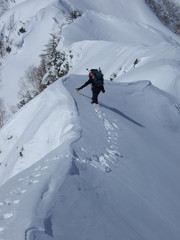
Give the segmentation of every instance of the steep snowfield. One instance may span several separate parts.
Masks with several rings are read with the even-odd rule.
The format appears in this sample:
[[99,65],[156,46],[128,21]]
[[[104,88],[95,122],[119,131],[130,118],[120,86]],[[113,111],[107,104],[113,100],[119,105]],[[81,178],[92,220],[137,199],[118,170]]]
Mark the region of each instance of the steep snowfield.
[[[61,82],[58,82],[50,87],[39,96],[34,99],[31,103],[26,105],[25,108],[18,112],[8,124],[1,131],[1,139],[0,156],[1,160],[0,171],[0,180],[2,187],[0,191],[0,212],[1,216],[0,225],[0,239],[24,239],[29,227],[38,227],[44,217],[44,215],[51,204],[50,200],[56,192],[68,171],[71,166],[72,158],[70,152],[70,144],[73,140],[77,139],[79,135],[78,130],[78,123],[76,110],[69,93],[66,91]],[[35,225],[30,224],[35,218]],[[36,208],[40,203],[40,209]],[[55,173],[57,169],[57,174]]]
[[[58,49],[71,50],[73,55],[72,66],[69,74],[52,85],[17,112],[0,131],[0,240],[61,240],[86,240],[115,240],[119,239],[144,240],[179,240],[180,236],[179,224],[180,220],[179,190],[180,174],[180,153],[179,149],[180,135],[180,101],[178,97],[180,92],[179,74],[179,38],[164,27],[152,13],[142,0],[98,0],[94,2],[87,0],[58,0],[47,1],[17,0],[1,18],[0,28],[13,39],[12,52],[1,63],[1,95],[8,106],[17,103],[18,82],[29,65],[39,63],[39,55],[48,41],[50,33],[55,32],[63,26],[62,39]],[[83,84],[88,79],[86,68],[101,67],[105,76],[105,94],[100,94],[99,105],[91,105],[91,96],[90,85],[76,94],[75,89]],[[73,9],[82,9],[83,15],[67,26],[67,16]],[[12,31],[8,32],[7,23],[11,20],[14,25]],[[18,31],[22,25],[27,32],[19,36]],[[134,68],[133,64],[137,57],[140,61]],[[59,24],[55,24],[54,18],[58,20]],[[113,82],[108,80],[114,78]]]
[[[63,143],[68,135],[69,132],[72,132],[71,139],[73,136],[74,119],[75,117],[74,110],[71,110],[70,106],[72,105],[71,100],[68,99],[67,94],[64,93],[65,91],[62,85],[63,84],[56,84],[47,91],[45,91],[39,96],[18,113],[18,115],[13,117],[9,123],[7,128],[2,129],[1,133],[4,139],[1,143],[1,156],[4,160],[5,169],[1,168],[0,171],[0,180],[1,184],[8,179],[22,171],[36,162]],[[2,150],[2,146],[6,148]],[[50,127],[50,122],[53,127]],[[58,132],[57,136],[54,135]],[[24,156],[26,159],[24,162]]]
[[[76,161],[79,171],[75,171],[76,175],[67,177],[61,189],[61,195],[53,211],[52,226],[56,238],[69,239],[168,239],[178,239],[180,235],[178,228],[179,216],[179,205],[178,201],[180,192],[176,188],[179,177],[179,159],[178,142],[180,137],[179,132],[180,128],[179,121],[180,116],[174,104],[176,100],[155,88],[148,82],[139,82],[132,84],[106,84],[106,95],[101,96],[101,101],[100,106],[89,106],[89,89],[81,91],[85,96],[72,94],[77,104],[81,121],[82,131],[82,136],[80,140],[73,145],[75,153]],[[70,79],[66,85],[71,92],[77,83]],[[74,81],[78,77],[73,77]],[[65,220],[67,216],[69,221]],[[57,220],[61,221],[56,224]]]
[[113,2],[111,2],[107,0],[98,0],[94,3],[86,0],[82,1],[81,0],[77,0],[75,4],[73,0],[69,0],[68,2],[70,2],[74,7],[79,9],[85,12],[86,10],[90,10],[94,11],[98,13],[102,13],[105,15],[109,16],[113,16],[117,18],[122,19],[122,18],[131,20],[133,22],[140,22],[144,24],[150,24],[155,25],[153,24],[159,25],[160,28],[162,28],[161,24],[157,22],[159,22],[151,11],[149,11],[147,7],[142,0],[130,1],[132,0],[120,0],[122,1],[117,0],[113,0]]
[[[4,36],[7,36],[8,41],[12,43],[12,50],[11,52],[2,63],[1,70],[1,78],[2,82],[0,90],[1,97],[3,97],[8,106],[10,106],[19,103],[18,95],[18,91],[20,87],[20,80],[23,78],[28,67],[32,65],[38,66],[40,61],[39,55],[42,54],[46,44],[47,44],[51,34],[60,31],[60,27],[66,20],[66,14],[70,11],[68,7],[60,5],[57,0],[53,0],[49,1],[47,0],[35,1],[30,0],[28,1],[23,1],[22,3],[18,4],[5,13],[1,18],[0,27]],[[25,33],[19,33],[19,30],[22,26],[26,31]]]
[[[83,16],[74,21],[74,23],[63,27],[62,36],[62,40],[59,47],[67,50],[71,49],[73,54],[73,68],[71,73],[85,74],[85,68],[92,66],[101,66],[105,75],[105,78],[109,80],[112,75],[116,75],[116,81],[127,81],[148,80],[152,81],[154,85],[176,96],[179,96],[180,88],[178,81],[179,77],[179,56],[180,52],[179,37],[174,34],[164,27],[145,4],[143,0],[129,1],[119,1],[115,0],[112,2],[99,0],[94,3],[86,0],[82,1],[72,1],[44,0],[38,1],[30,1],[16,2],[1,18],[0,30],[12,44],[12,51],[2,63],[1,70],[1,82],[0,94],[4,99],[7,107],[18,103],[19,100],[17,94],[19,87],[19,83],[28,67],[33,64],[37,66],[40,60],[39,56],[43,51],[45,44],[47,44],[51,33],[59,31],[62,26],[67,23],[67,15],[74,9],[78,9],[83,12]],[[137,58],[140,60],[136,74],[134,74],[133,63]],[[101,47],[99,52],[96,46],[100,40],[106,42],[104,49]],[[112,46],[112,42],[119,43],[118,51],[111,50]],[[21,27],[25,28],[26,32],[22,34],[18,33]],[[81,52],[85,48],[86,58]],[[169,71],[162,75],[168,67]],[[87,63],[82,66],[81,61]],[[91,40],[95,41],[93,46]],[[164,62],[164,55],[166,60],[168,61]],[[85,61],[88,56],[89,61]],[[163,83],[168,81],[168,85]],[[156,70],[159,66],[160,71]],[[73,48],[75,43],[77,47]],[[92,55],[93,51],[96,56]],[[101,56],[103,51],[103,59]],[[98,55],[98,63],[96,61]],[[89,41],[89,46],[86,42]],[[10,89],[9,85],[13,86]],[[103,61],[105,57],[106,61]]]
[[99,96],[100,104],[96,106],[90,104],[91,99],[90,86],[76,94],[74,89],[85,82],[86,76],[72,75],[64,79],[64,84],[68,91],[65,90],[60,80],[45,91],[21,110],[1,131],[1,183],[5,182],[0,189],[0,210],[1,214],[0,227],[0,233],[1,239],[57,239],[113,239],[133,239],[138,240],[145,239],[154,240],[179,239],[180,233],[178,224],[180,220],[179,210],[179,200],[180,194],[178,185],[180,180],[179,148],[180,134],[180,102],[175,98],[156,88],[149,81],[143,81],[132,83],[105,83],[106,93]]
[[[94,67],[100,66],[105,74],[105,78],[109,80],[114,74],[116,77],[115,81],[123,81],[130,82],[140,80],[149,80],[156,86],[178,97],[179,97],[180,87],[179,79],[180,75],[179,70],[179,57],[180,51],[179,38],[163,27],[160,28],[160,24],[157,20],[155,25],[146,24],[135,19],[134,21],[128,18],[121,17],[117,18],[112,16],[100,14],[93,11],[87,11],[82,17],[78,19],[72,24],[63,28],[64,45],[68,47],[72,45],[72,51],[75,56],[73,70],[70,72],[74,73],[85,74],[86,68],[87,67],[95,68]],[[133,64],[137,58],[140,61],[134,69]],[[149,16],[149,23],[153,22]],[[83,30],[87,28],[87,32]]]

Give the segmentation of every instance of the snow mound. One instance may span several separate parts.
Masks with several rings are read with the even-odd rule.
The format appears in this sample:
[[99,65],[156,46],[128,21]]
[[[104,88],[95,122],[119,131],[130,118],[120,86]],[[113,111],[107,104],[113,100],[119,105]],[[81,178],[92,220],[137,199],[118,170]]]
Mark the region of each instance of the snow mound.
[[73,104],[61,83],[59,82],[50,87],[28,104],[11,119],[1,131],[1,150],[0,159],[1,164],[0,171],[1,185],[10,178],[34,164],[50,152],[69,140],[74,138],[74,122],[76,118],[76,114],[74,112]]
[[145,24],[139,24],[136,22],[127,18],[123,18],[123,17],[119,19],[113,16],[105,15],[92,11],[86,11],[81,18],[79,18],[74,22],[68,26],[63,29],[64,43],[65,45],[69,45],[75,42],[85,40],[101,40],[113,42],[126,42],[124,43],[132,42],[141,44],[152,45],[156,44],[163,41],[166,37],[164,33],[157,29],[156,29],[149,25]]
[[43,93],[30,102],[7,123],[1,131],[0,140],[2,144],[0,155],[1,159],[0,174],[1,178],[0,199],[0,209],[1,213],[0,226],[0,238],[5,239],[56,239],[109,239],[116,240],[120,236],[124,239],[131,238],[135,240],[169,239],[178,240],[179,233],[179,200],[180,194],[178,190],[179,176],[180,102],[174,97],[153,86],[150,81],[141,81],[130,83],[122,83],[105,81],[106,93],[99,96],[99,105],[90,105],[91,95],[90,87],[84,88],[77,95],[75,88],[81,86],[85,81],[87,76],[81,75],[70,75],[65,78],[48,87]]

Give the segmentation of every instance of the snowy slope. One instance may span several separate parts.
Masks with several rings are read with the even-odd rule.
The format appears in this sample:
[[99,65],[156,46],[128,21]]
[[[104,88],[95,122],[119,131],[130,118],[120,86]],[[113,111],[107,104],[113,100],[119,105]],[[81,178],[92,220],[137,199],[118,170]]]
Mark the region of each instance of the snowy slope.
[[[56,238],[79,239],[172,239],[179,239],[180,233],[178,229],[179,215],[179,205],[178,201],[180,192],[176,188],[179,177],[179,159],[178,142],[180,137],[179,132],[180,128],[179,121],[180,116],[174,104],[176,100],[155,88],[148,82],[140,82],[133,84],[110,84],[106,85],[106,95],[101,96],[101,102],[99,107],[89,106],[90,99],[80,95],[73,95],[78,106],[82,129],[82,138],[73,145],[75,153],[77,166],[79,170],[74,177],[68,176],[63,185],[60,198],[53,211],[52,226]],[[67,83],[67,88],[71,91],[76,85],[71,82],[75,82],[70,79]],[[82,92],[85,96],[89,96],[89,88]],[[68,221],[63,220],[68,216]],[[149,98],[154,100],[149,102]],[[99,169],[106,171],[103,173]],[[60,219],[60,223],[55,223]],[[159,103],[158,107],[155,102]]]
[[[37,211],[36,207],[42,200],[43,204],[39,207],[45,208],[40,210],[39,218],[36,213],[35,219],[41,223],[42,218],[51,202],[49,202],[49,194],[52,198],[54,191],[56,194],[56,187],[62,182],[64,177],[69,170],[72,160],[70,156],[70,143],[78,137],[78,122],[75,107],[68,92],[67,92],[60,81],[45,91],[39,96],[25,106],[25,108],[18,112],[1,132],[1,151],[0,155],[1,159],[0,172],[1,184],[2,186],[0,196],[0,212],[1,216],[0,231],[1,237],[7,239],[24,239],[24,235],[28,227],[31,227],[31,222],[33,219],[33,209]],[[56,175],[56,169],[58,169]]]
[[[95,1],[83,0],[51,0],[27,1],[17,0],[1,18],[1,27],[10,19],[15,19],[13,31],[10,31],[10,39],[14,39],[12,52],[1,63],[1,92],[7,105],[16,104],[18,83],[29,64],[39,64],[38,56],[49,39],[49,34],[63,26],[62,33],[62,40],[59,45],[59,49],[71,50],[73,55],[72,66],[69,74],[52,85],[17,112],[0,131],[0,240],[49,240],[53,239],[104,240],[130,239],[135,240],[179,240],[180,236],[179,224],[180,220],[179,190],[180,172],[179,146],[180,138],[180,105],[179,94],[180,90],[179,77],[179,38],[163,26],[142,0],[99,0]],[[100,93],[99,105],[91,105],[91,95],[90,86],[76,94],[75,89],[83,84],[88,78],[86,68],[100,67],[105,75],[105,94]],[[67,26],[67,16],[73,8],[83,10],[82,16]],[[25,22],[26,33],[22,36],[16,33],[22,25],[21,20]],[[133,64],[137,57],[140,61],[134,68]],[[53,18],[59,19],[59,26],[54,22]],[[110,77],[114,78],[113,82],[109,81]]]
[[176,0],[174,1],[180,5],[180,0]]
[[[112,2],[99,0],[95,2],[86,0],[80,1],[53,0],[49,1],[46,0],[36,1],[25,0],[27,1],[17,1],[1,18],[0,30],[12,43],[12,52],[2,61],[1,72],[1,82],[0,94],[5,101],[7,107],[18,103],[19,100],[17,95],[19,88],[19,82],[24,76],[25,72],[30,65],[38,66],[40,60],[39,55],[43,53],[44,46],[48,41],[51,33],[59,31],[62,26],[67,23],[67,15],[74,9],[78,9],[82,11],[82,17],[78,18],[72,24],[63,27],[62,38],[59,48],[64,48],[72,51],[73,59],[73,67],[71,73],[85,74],[85,69],[88,67],[101,66],[107,80],[114,74],[117,81],[127,81],[148,80],[152,81],[154,85],[178,97],[180,91],[179,80],[179,37],[174,34],[164,26],[159,21],[145,4],[143,0],[129,1],[119,1],[115,0]],[[134,73],[133,64],[137,57],[140,61],[137,66],[143,66]],[[104,41],[104,47],[98,51],[99,40]],[[18,34],[20,27],[24,27],[26,31],[24,34]],[[120,45],[116,50],[112,49],[112,42]],[[157,68],[161,68],[159,72]],[[167,74],[166,69],[169,69]],[[103,61],[105,57],[106,61]]]
[[[38,66],[40,61],[39,55],[43,53],[45,46],[50,38],[50,34],[60,31],[60,26],[66,22],[66,16],[70,11],[69,7],[67,6],[60,5],[57,0],[50,0],[52,1],[44,0],[39,1],[31,0],[21,2],[8,10],[1,18],[0,29],[2,29],[1,31],[11,44],[12,52],[2,61],[1,72],[1,80],[2,82],[0,90],[1,97],[3,97],[8,105],[9,106],[13,105],[19,102],[18,96],[17,94],[19,90],[20,86],[20,80],[23,78],[28,67],[32,65]],[[22,26],[27,32],[20,34],[19,30]]]
[[[140,80],[149,80],[156,86],[178,97],[179,97],[180,88],[179,77],[179,56],[180,52],[179,37],[176,36],[163,26],[160,23],[156,18],[149,13],[149,9],[140,1],[141,4],[133,8],[135,15],[132,21],[131,17],[131,13],[128,12],[128,4],[123,7],[126,18],[122,14],[117,17],[100,13],[100,14],[93,10],[89,11],[86,11],[84,15],[73,23],[63,29],[64,43],[65,46],[72,46],[72,51],[76,57],[74,60],[74,66],[71,73],[85,74],[87,67],[93,68],[99,66],[101,67],[107,80],[110,80],[111,76],[116,75],[116,81],[123,81],[130,82]],[[133,66],[135,59],[139,59],[139,63],[135,69]],[[141,14],[139,18],[139,11],[145,12],[144,19]]]
[[[36,162],[63,143],[66,139],[66,135],[71,130],[73,134],[73,115],[69,109],[72,104],[64,92],[66,90],[61,90],[62,86],[58,86],[58,84],[54,84],[56,85],[51,88],[47,91],[47,94],[45,90],[39,97],[35,98],[32,102],[19,112],[17,116],[13,117],[8,125],[8,130],[3,128],[1,133],[4,139],[1,143],[1,148],[5,145],[5,149],[1,151],[1,156],[4,160],[5,169],[1,168],[0,179],[1,184],[8,179],[13,176],[22,171]],[[26,161],[23,160],[21,156],[21,152],[24,158],[26,155]],[[54,135],[56,132],[60,133],[56,136]],[[50,122],[53,126],[53,128],[50,127]],[[53,121],[55,117],[56,121]]]
[[[20,112],[2,129],[1,138],[1,177],[6,176],[0,180],[5,182],[0,189],[0,209],[1,213],[0,234],[2,239],[54,239],[119,239],[133,239],[137,240],[146,239],[152,240],[157,239],[179,239],[180,233],[178,224],[180,220],[179,211],[179,201],[180,193],[178,189],[180,164],[179,163],[180,117],[179,109],[180,103],[177,99],[159,90],[146,81],[142,81],[134,83],[105,83],[106,93],[100,95],[100,102],[99,106],[90,105],[90,86],[83,90],[78,94],[73,90],[84,82],[86,76],[71,75],[63,81],[70,94],[64,90],[61,80],[50,87],[42,94],[31,102]],[[23,146],[23,156],[19,156],[19,146]],[[53,102],[48,102],[53,93]],[[4,156],[8,151],[11,158]],[[12,126],[17,126],[18,121],[18,130]],[[78,120],[76,113],[80,116]]]

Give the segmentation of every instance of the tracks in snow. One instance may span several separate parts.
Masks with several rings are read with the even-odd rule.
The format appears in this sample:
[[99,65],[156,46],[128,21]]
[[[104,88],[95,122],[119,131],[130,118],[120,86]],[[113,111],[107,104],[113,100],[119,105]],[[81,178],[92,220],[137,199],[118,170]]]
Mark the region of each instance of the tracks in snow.
[[3,192],[5,193],[0,196],[0,240],[4,240],[6,235],[6,231],[8,231],[8,226],[16,219],[19,209],[21,206],[21,202],[24,197],[26,197],[25,194],[33,191],[33,186],[34,184],[38,184],[41,180],[41,178],[42,174],[46,175],[50,165],[54,164],[53,162],[59,159],[55,157],[52,159],[46,159],[43,163],[39,164],[39,163],[32,169],[33,170],[28,172],[31,173],[26,175],[22,176],[20,174],[18,178],[14,178],[13,183]]
[[[117,119],[112,122],[110,122],[110,121],[100,105],[93,105],[95,113],[99,119],[101,119],[103,125],[105,129],[106,141],[106,147],[104,147],[104,152],[103,152],[99,154],[93,153],[91,157],[92,158],[84,159],[86,158],[77,157],[76,160],[82,163],[90,164],[92,166],[108,173],[112,171],[113,166],[117,168],[119,160],[123,158],[123,157],[119,150],[119,136],[117,132],[119,131],[119,127],[116,123]],[[87,150],[83,148],[81,148],[82,153],[83,152],[87,152]]]

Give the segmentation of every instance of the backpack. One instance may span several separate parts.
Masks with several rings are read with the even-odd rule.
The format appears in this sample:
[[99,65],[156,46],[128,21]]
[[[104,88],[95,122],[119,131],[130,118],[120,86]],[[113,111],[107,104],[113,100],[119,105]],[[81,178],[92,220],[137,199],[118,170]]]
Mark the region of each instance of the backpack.
[[91,69],[89,74],[92,78],[97,86],[102,86],[103,84],[103,75],[101,71],[102,70],[95,69]]

